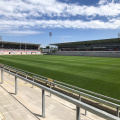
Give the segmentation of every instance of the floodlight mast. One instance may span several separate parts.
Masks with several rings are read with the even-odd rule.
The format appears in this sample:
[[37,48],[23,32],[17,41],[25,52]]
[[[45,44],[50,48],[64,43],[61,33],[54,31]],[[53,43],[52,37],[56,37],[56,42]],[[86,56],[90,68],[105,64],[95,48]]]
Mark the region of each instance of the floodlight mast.
[[[49,32],[50,40],[50,46],[51,44],[51,40],[52,32]],[[50,53],[51,51],[51,45],[50,47]]]
[[50,43],[51,45],[51,40],[52,32],[49,32],[50,39]]

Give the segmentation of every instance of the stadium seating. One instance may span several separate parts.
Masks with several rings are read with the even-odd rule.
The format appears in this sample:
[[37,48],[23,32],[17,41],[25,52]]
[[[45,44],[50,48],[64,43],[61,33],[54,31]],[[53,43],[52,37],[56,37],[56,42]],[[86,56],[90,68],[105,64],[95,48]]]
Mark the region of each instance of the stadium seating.
[[41,54],[40,50],[26,49],[27,50],[23,49],[0,49],[0,54],[4,55],[7,54],[5,55],[10,54]]
[[120,57],[120,51],[57,51],[59,52],[52,54],[55,55],[60,55],[73,56],[89,56],[102,57]]

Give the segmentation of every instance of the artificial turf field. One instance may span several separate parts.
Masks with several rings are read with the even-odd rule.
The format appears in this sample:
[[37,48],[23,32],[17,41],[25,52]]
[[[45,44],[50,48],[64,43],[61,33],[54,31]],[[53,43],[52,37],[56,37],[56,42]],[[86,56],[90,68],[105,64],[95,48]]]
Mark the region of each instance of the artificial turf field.
[[73,85],[79,87],[89,90],[118,99],[120,99],[120,58],[100,57],[91,57],[71,56],[64,56],[44,55],[6,55],[4,56],[0,56],[0,63],[1,63],[15,67],[21,69],[28,71],[44,76]]

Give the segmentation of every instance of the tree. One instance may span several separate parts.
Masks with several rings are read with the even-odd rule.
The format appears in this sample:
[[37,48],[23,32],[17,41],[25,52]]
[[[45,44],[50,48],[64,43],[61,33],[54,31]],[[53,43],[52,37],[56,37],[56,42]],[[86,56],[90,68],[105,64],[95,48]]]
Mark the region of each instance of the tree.
[[50,46],[46,46],[47,49],[50,49]]

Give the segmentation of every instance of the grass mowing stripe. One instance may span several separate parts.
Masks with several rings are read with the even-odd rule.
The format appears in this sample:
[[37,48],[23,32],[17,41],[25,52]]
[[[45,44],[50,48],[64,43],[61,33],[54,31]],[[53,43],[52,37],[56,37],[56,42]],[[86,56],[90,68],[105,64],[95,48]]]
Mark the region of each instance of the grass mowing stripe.
[[[29,64],[29,63],[33,65],[35,64],[33,63],[36,63],[35,66],[39,66],[44,68],[45,66],[47,69],[56,70],[61,72],[70,73],[76,75],[77,75],[85,77],[87,73],[89,77],[92,78],[93,78],[94,75],[94,78],[104,80],[103,77],[108,76],[108,74],[110,74],[109,77],[108,77],[109,79],[105,79],[105,81],[114,82],[109,80],[111,80],[111,78],[115,77],[113,78],[116,79],[115,82],[119,82],[119,80],[115,78],[116,75],[119,74],[119,71],[117,71],[113,69],[111,69],[107,70],[107,73],[106,70],[100,68],[99,69],[99,65],[92,66],[94,65],[80,66],[81,67],[77,66],[69,65],[64,65],[64,68],[63,65],[61,63],[56,65],[56,63],[53,64],[53,63],[46,61],[42,61],[42,63],[37,63],[40,61],[36,61],[25,59],[23,58],[19,60],[15,58],[14,59],[14,60],[12,59],[10,57],[9,61],[11,59],[11,60],[16,62],[18,61],[18,63],[25,62],[23,63]],[[111,73],[115,72],[116,73],[112,74]],[[96,66],[97,66],[98,67],[94,67]],[[46,66],[47,64],[47,68]]]
[[[99,68],[100,69],[102,68],[102,71],[104,71],[104,69],[106,70],[106,69],[108,69],[108,71],[110,71],[113,70],[113,67],[115,67],[115,70],[114,71],[117,72],[116,67],[118,67],[119,70],[119,65],[117,64],[117,65],[111,66],[111,65],[108,66],[108,65],[105,66],[106,65],[98,64],[98,63],[97,64],[96,63],[94,64],[93,63],[91,64],[91,62],[89,63],[88,62],[84,64],[83,64],[83,62],[79,64],[69,64],[69,62],[66,63],[65,62],[64,63],[63,62],[61,63],[60,61],[56,63],[56,62],[53,62],[53,61],[35,60],[35,59],[33,59],[32,60],[27,58],[21,58],[21,60],[27,61],[26,60],[30,62],[31,61],[32,62],[33,61],[33,62],[42,62],[42,63],[46,63],[47,64],[47,63],[50,63],[51,65],[64,65],[64,66],[69,67],[70,66],[73,67],[73,66],[75,67],[78,68],[78,67],[81,67],[82,69],[84,68],[87,66],[89,68],[90,67],[90,70],[92,68],[94,69],[94,68]],[[13,59],[16,59],[17,60],[17,57]],[[87,65],[87,64],[89,64]],[[84,67],[82,68],[82,67]]]
[[[69,73],[72,72],[73,74],[79,75],[77,74],[77,72],[79,73],[79,72],[82,72],[83,75],[84,73],[87,74],[87,72],[85,71],[86,70],[84,65],[84,69],[82,67],[80,69],[82,69],[83,71],[83,72],[79,70],[79,71],[76,71],[78,69],[74,67],[74,68],[73,67],[70,70],[69,67],[68,68],[69,70],[67,70],[67,68],[66,69],[64,72],[66,72],[66,70],[68,71]],[[95,75],[97,75],[99,77],[99,74],[101,75],[101,73],[104,73],[104,70],[102,70],[102,72],[101,71],[99,71],[99,69],[95,69],[95,70],[90,67],[91,71],[89,70],[89,67],[87,66],[87,71],[89,71],[89,73],[91,73],[91,71],[94,72],[93,74],[89,74],[89,75],[94,75],[95,78]],[[50,66],[49,64],[47,64],[48,67],[45,68],[49,68]],[[54,65],[55,67],[52,68],[56,68],[60,66],[56,66]],[[117,74],[117,72],[115,72],[114,76]],[[31,63],[32,64],[35,62]],[[17,59],[16,61],[18,61]],[[28,61],[27,63],[29,63]],[[73,73],[72,71],[74,71]],[[98,73],[96,74],[96,72]],[[116,78],[114,77],[114,79]],[[44,65],[44,64],[42,63]],[[45,67],[43,66],[43,67]],[[109,78],[109,79],[111,79]],[[21,62],[22,62],[22,61]],[[26,62],[25,62],[26,63]],[[37,65],[37,64],[36,64]],[[39,65],[39,64],[38,64]],[[40,64],[41,65],[41,64]],[[48,65],[49,65],[49,66]],[[52,67],[52,66],[51,66]],[[98,72],[97,71],[98,71]],[[108,72],[108,71],[107,71]],[[113,71],[112,71],[113,72]],[[103,74],[102,75],[103,75]],[[97,79],[97,78],[96,78]],[[117,81],[117,80],[116,81]]]
[[[106,64],[104,59],[104,63],[101,63],[101,60],[100,59],[96,59],[95,61],[91,61],[91,60],[89,60],[90,58],[89,59],[84,59],[84,62],[83,59],[82,60],[83,62],[81,62],[81,59],[79,59],[79,61],[77,60],[75,61],[75,60],[71,60],[74,61],[75,63],[84,63],[85,62],[85,64],[94,64],[96,63],[101,65],[107,65],[107,64],[110,65],[109,63],[110,63],[110,60],[109,59],[106,61]],[[65,64],[65,61],[66,61],[66,63],[70,63],[71,61],[70,62],[68,60],[63,60]],[[21,56],[19,57],[18,55],[16,58],[19,58],[20,59],[23,58],[23,56]],[[56,62],[56,60],[55,59],[52,60],[53,62]],[[38,57],[36,58],[36,57],[33,59],[32,60],[34,60],[37,59]],[[27,56],[27,59],[29,59],[30,56]],[[62,60],[59,59],[59,61],[58,61],[59,64],[59,61],[61,62]],[[77,57],[77,56],[72,56],[72,57]],[[120,66],[120,64],[115,64]],[[43,59],[45,61],[46,59]],[[113,62],[116,62],[116,61],[113,61]],[[40,61],[42,60],[41,58]],[[9,58],[9,56],[7,56]],[[24,59],[26,58],[24,57]],[[87,60],[86,62],[85,60]],[[88,63],[87,61],[89,61]],[[48,58],[47,61],[48,61]],[[78,64],[75,64],[78,65]],[[96,60],[98,60],[96,61]],[[115,59],[115,58],[114,59]],[[103,60],[103,59],[102,60]],[[50,60],[49,60],[50,61]],[[109,61],[109,62],[108,62]]]
[[39,74],[48,77],[64,82],[93,91],[99,93],[110,96],[115,98],[120,99],[119,92],[120,94],[120,79],[119,81],[120,74],[119,76],[120,70],[119,68],[120,64],[120,59],[118,58],[107,58],[93,57],[89,57],[69,56],[33,56],[29,55],[25,56],[20,55],[22,56],[0,56],[0,62],[6,64],[22,69]]

